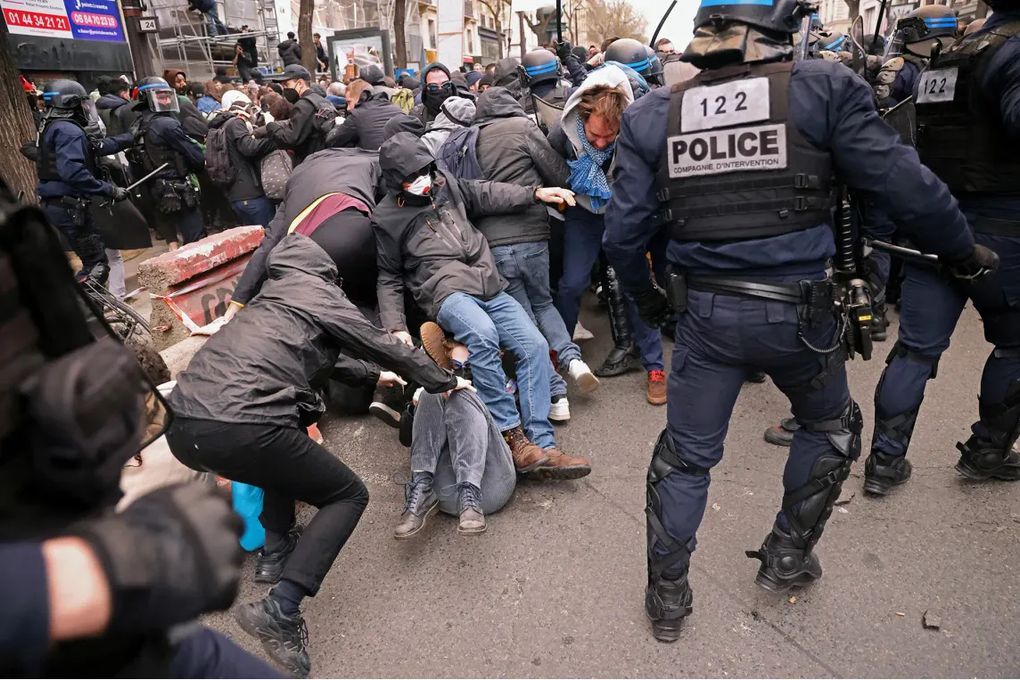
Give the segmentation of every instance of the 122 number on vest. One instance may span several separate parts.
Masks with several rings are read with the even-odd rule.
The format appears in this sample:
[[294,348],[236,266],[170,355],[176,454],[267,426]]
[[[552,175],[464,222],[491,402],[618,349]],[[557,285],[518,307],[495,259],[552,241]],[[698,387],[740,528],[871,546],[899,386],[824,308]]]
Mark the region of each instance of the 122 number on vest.
[[916,100],[918,104],[954,102],[959,71],[958,67],[943,69],[938,69],[927,71],[922,74],[918,88]]

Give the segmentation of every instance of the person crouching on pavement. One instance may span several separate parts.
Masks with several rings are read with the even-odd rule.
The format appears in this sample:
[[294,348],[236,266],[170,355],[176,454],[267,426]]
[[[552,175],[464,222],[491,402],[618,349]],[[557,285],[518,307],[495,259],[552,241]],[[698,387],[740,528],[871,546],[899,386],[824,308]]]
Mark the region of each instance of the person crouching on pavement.
[[[413,133],[401,132],[386,141],[380,149],[380,165],[388,194],[378,205],[372,219],[376,234],[378,271],[377,292],[382,326],[410,345],[404,310],[405,285],[422,311],[469,348],[475,387],[510,447],[517,471],[556,478],[578,478],[591,473],[587,459],[565,455],[557,448],[550,419],[550,364],[548,343],[518,301],[505,292],[507,284],[499,274],[485,237],[477,230],[468,217],[519,212],[537,202],[574,204],[572,191],[484,181],[461,180],[437,168],[425,145]],[[510,351],[516,361],[520,412],[507,388],[507,378],[500,363],[500,348]]]
[[[236,316],[204,344],[178,379],[169,401],[177,416],[166,436],[174,456],[194,470],[211,471],[226,478],[263,488],[265,492],[261,521],[266,530],[266,546],[257,563],[256,581],[277,583],[266,598],[240,606],[234,613],[243,630],[259,638],[271,658],[290,673],[305,677],[310,671],[306,627],[299,608],[303,598],[316,594],[326,574],[353,531],[369,500],[363,481],[331,452],[309,438],[303,428],[317,420],[325,408],[318,392],[327,382],[339,354],[367,359],[417,382],[433,394],[471,386],[417,351],[372,325],[345,296],[337,284],[338,270],[326,251],[309,238],[295,233],[284,238],[268,257],[269,280]],[[319,510],[303,532],[294,522],[295,499],[313,506]]]
[[[410,448],[411,481],[406,485],[404,512],[393,533],[396,540],[411,538],[423,529],[428,518],[439,511],[459,517],[458,533],[466,536],[486,531],[486,516],[499,510],[510,500],[516,485],[515,468],[511,452],[486,406],[474,391],[462,390],[445,398],[424,393],[419,389],[401,421],[401,442]],[[440,326],[427,321],[420,330],[423,348],[438,365],[454,372],[458,377],[469,379],[468,359],[469,351],[465,345],[448,341]]]

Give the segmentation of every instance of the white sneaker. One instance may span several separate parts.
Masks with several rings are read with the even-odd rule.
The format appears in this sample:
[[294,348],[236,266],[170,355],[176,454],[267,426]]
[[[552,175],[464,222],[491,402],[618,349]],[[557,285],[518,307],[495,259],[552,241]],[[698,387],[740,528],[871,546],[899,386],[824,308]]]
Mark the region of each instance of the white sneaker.
[[559,422],[565,422],[570,420],[570,408],[568,398],[564,395],[558,397],[554,397],[550,405],[549,420]]
[[590,340],[594,338],[594,334],[586,328],[578,321],[575,326],[572,339],[575,342],[580,342]]
[[568,372],[571,378],[579,388],[582,394],[588,394],[599,388],[600,382],[585,362],[579,359],[575,359],[569,363]]

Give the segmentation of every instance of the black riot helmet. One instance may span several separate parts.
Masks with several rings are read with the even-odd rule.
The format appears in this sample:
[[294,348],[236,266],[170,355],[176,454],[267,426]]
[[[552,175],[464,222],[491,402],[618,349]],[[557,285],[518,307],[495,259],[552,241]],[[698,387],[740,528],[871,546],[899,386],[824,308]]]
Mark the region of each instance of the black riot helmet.
[[700,6],[695,16],[695,29],[709,24],[735,22],[750,25],[766,31],[795,34],[800,28],[801,19],[812,13],[814,4],[809,0],[757,0],[753,3],[746,0],[701,0]]
[[643,76],[648,76],[651,69],[651,64],[649,58],[648,48],[638,41],[630,38],[622,38],[613,42],[605,52],[605,62],[613,61],[625,65]]
[[175,90],[161,77],[150,76],[141,79],[138,83],[138,100],[143,103],[151,110],[158,113],[165,112],[171,112],[176,113],[180,111],[180,104]]
[[825,51],[837,53],[846,50],[849,45],[849,41],[848,36],[843,33],[836,31],[822,31],[812,35],[812,37],[817,36],[817,40],[812,43],[812,49],[816,51]]
[[941,5],[928,5],[917,9],[907,14],[897,22],[896,38],[904,47],[907,52],[922,57],[929,57],[936,40],[946,47],[955,39],[958,28],[958,22],[954,9]]
[[662,62],[654,50],[650,46],[645,46],[646,52],[649,62],[649,72],[645,77],[647,82],[654,87],[660,87],[665,84],[664,73],[664,67]]
[[48,108],[47,117],[53,118],[76,119],[84,125],[98,120],[98,115],[92,100],[83,86],[76,81],[65,79],[59,79],[49,82],[45,87],[42,94],[44,102]]
[[559,80],[561,76],[561,66],[560,61],[556,54],[545,48],[536,48],[526,53],[521,61],[520,68],[522,79],[527,86],[531,87],[540,83]]

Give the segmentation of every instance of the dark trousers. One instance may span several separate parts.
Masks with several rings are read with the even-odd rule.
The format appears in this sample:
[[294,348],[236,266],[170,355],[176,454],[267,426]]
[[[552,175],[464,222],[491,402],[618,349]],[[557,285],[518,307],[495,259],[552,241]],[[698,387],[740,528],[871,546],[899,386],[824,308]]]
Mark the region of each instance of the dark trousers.
[[265,227],[268,225],[275,215],[276,209],[275,205],[269,199],[264,196],[260,196],[255,198],[232,202],[232,208],[241,225],[259,225]]
[[94,266],[100,263],[109,263],[102,239],[90,213],[86,210],[83,214],[84,222],[82,226],[76,225],[68,211],[59,201],[44,200],[42,207],[44,213],[49,222],[63,233],[70,246],[82,262],[84,274],[90,272]]
[[173,453],[181,462],[195,470],[213,472],[226,478],[264,488],[264,506],[260,519],[267,532],[267,544],[283,536],[294,524],[294,501],[299,500],[316,507],[318,511],[306,528],[284,569],[283,578],[299,584],[312,596],[317,592],[323,579],[356,526],[368,502],[368,491],[360,478],[329,451],[310,439],[303,429],[276,425],[225,423],[177,416],[167,434],[167,440]]
[[[1020,279],[1020,239],[978,233],[974,236],[978,242],[996,251],[1001,259],[1000,270],[975,285],[963,285],[940,274],[934,269],[910,263],[904,264],[898,344],[906,351],[891,354],[876,391],[876,430],[871,449],[887,456],[905,456],[913,428],[913,419],[901,414],[916,414],[923,401],[926,383],[934,374],[938,359],[949,346],[951,336],[967,301],[971,300],[983,319],[986,340],[994,346],[986,362],[982,376],[979,403],[982,412],[987,412],[1006,401],[1011,386],[1020,379]],[[972,426],[973,433],[982,438],[993,438],[983,417]]]
[[[734,404],[750,372],[763,370],[790,400],[793,413],[802,425],[838,419],[851,404],[843,359],[813,351],[799,338],[797,308],[790,304],[690,290],[688,310],[678,319],[668,390],[668,429],[680,459],[709,470],[722,461],[723,445]],[[655,484],[663,506],[663,526],[675,541],[695,549],[695,534],[704,516],[711,476],[677,471]],[[803,427],[795,433],[782,481],[786,492],[805,486],[818,459],[825,455],[841,455],[824,432],[815,432]],[[817,348],[828,348],[836,331],[835,319],[804,330],[805,338]],[[783,528],[788,524],[781,511],[776,519]],[[824,373],[826,377],[812,385],[812,380]]]
[[167,242],[179,240],[181,245],[196,241],[206,236],[206,231],[200,211],[196,208],[187,208],[171,213],[156,212],[156,228],[158,232]]

